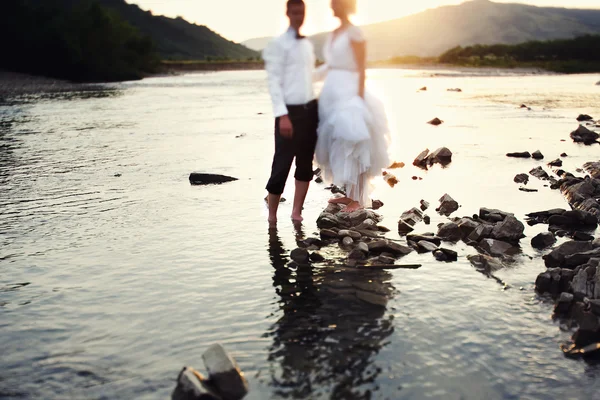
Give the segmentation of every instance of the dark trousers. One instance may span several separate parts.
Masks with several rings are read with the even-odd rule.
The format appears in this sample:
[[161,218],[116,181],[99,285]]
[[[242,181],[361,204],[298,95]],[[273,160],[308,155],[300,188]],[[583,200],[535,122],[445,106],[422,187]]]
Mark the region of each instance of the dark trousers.
[[278,195],[282,195],[294,159],[295,157],[296,168],[294,178],[299,181],[310,182],[313,177],[313,166],[312,164],[317,140],[318,114],[318,105],[316,100],[314,100],[305,105],[295,106],[288,106],[288,114],[292,124],[293,130],[293,137],[288,139],[281,136],[279,128],[279,117],[275,121],[275,152],[272,165],[271,176],[266,187],[267,191],[271,194]]

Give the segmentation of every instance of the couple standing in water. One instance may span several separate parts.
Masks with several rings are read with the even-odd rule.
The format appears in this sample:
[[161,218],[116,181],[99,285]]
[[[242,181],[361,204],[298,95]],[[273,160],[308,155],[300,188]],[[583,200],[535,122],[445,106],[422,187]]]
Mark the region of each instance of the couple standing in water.
[[[324,46],[324,64],[317,68],[313,45],[300,33],[305,17],[306,6],[302,0],[287,0],[287,10],[290,26],[284,34],[274,39],[263,52],[275,119],[275,151],[270,178],[266,188],[268,192],[269,223],[277,222],[277,210],[294,158],[296,163],[295,180],[295,194],[291,219],[296,222],[302,221],[302,210],[313,173],[313,158],[322,170],[325,181],[345,189],[346,197],[329,199],[331,203],[345,204],[343,211],[351,212],[370,205],[371,180],[382,172],[390,163],[388,152],[391,141],[390,132],[383,104],[365,89],[366,45],[361,29],[350,22],[350,17],[356,10],[356,0],[331,0],[331,7],[335,17],[340,20],[340,26],[329,35]],[[325,80],[318,102],[314,93],[313,83]]]

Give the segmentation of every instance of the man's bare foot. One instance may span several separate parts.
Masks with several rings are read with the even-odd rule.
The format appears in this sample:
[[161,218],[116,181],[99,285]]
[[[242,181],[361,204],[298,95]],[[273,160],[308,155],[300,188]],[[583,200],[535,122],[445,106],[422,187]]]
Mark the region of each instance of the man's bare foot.
[[364,208],[356,201],[352,201],[341,211],[349,213],[359,210]]
[[351,203],[352,201],[353,200],[347,197],[340,197],[338,198],[332,198],[327,201],[331,204],[340,204],[347,205]]

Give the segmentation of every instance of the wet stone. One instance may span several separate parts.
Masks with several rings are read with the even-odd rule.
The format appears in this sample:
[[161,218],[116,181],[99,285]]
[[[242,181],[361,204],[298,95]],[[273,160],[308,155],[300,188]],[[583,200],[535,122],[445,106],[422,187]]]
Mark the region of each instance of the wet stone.
[[555,306],[555,313],[558,315],[567,315],[574,300],[574,295],[566,292],[562,292]]
[[549,232],[544,232],[535,236],[531,241],[531,243],[532,247],[537,248],[535,249],[541,250],[549,247],[556,243],[556,239],[553,233]]
[[432,252],[438,249],[438,246],[433,243],[432,243],[428,241],[422,240],[417,243],[420,252]]
[[541,152],[541,151],[538,150],[533,153],[532,154],[532,158],[534,158],[536,160],[540,160],[544,158],[544,156]]
[[310,255],[310,260],[313,262],[318,263],[323,262],[326,260],[324,256],[319,253],[315,252]]
[[514,181],[516,183],[523,184],[527,184],[529,180],[529,175],[525,174],[519,174],[515,176]]
[[180,373],[177,379],[177,384],[171,396],[171,400],[222,400],[220,396],[215,391],[201,374],[190,367],[185,367]]
[[225,350],[220,344],[216,344],[209,347],[202,356],[206,368],[209,374],[210,380],[217,389],[219,393],[224,399],[231,400],[240,400],[248,394],[248,383],[235,361]]
[[306,249],[298,248],[291,251],[290,257],[291,259],[299,264],[308,264],[309,262],[309,253]]

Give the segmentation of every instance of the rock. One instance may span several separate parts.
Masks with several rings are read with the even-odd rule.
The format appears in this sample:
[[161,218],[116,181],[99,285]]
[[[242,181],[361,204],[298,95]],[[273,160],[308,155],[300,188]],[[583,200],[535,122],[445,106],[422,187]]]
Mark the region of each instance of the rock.
[[480,224],[482,223],[471,218],[465,217],[456,221],[457,224],[460,229],[462,238],[468,237]]
[[581,125],[577,129],[570,134],[570,138],[571,137],[575,143],[583,143],[586,145],[590,145],[596,143],[596,142],[600,136],[598,133],[592,131]]
[[437,211],[442,215],[448,216],[452,214],[454,212],[458,210],[459,206],[457,202],[450,196],[450,195],[446,194],[440,198],[440,206],[435,210]]
[[514,181],[515,183],[522,184],[527,184],[529,180],[529,175],[525,174],[519,174],[515,176]]
[[422,221],[423,219],[423,215],[422,211],[416,208],[412,208],[412,209],[405,212],[400,217],[402,221],[404,221],[410,225],[413,226]]
[[590,303],[590,311],[595,314],[595,315],[600,316],[600,300],[590,300],[589,305]]
[[210,380],[224,399],[231,400],[240,400],[248,394],[248,383],[243,375],[234,359],[230,356],[220,344],[216,344],[209,347],[202,356],[206,368],[209,373]]
[[438,249],[438,245],[437,247],[434,243],[432,243],[428,241],[422,240],[417,243],[419,250],[419,252],[432,252]]
[[177,384],[171,396],[171,400],[221,400],[221,398],[215,391],[201,374],[190,367],[185,367],[180,373],[177,379]]
[[592,117],[586,114],[581,114],[577,117],[577,121],[582,122],[588,121],[592,121],[593,119]]
[[507,153],[506,155],[507,157],[518,158],[530,158],[533,156],[528,152],[515,152],[511,153]]
[[513,243],[517,243],[524,235],[523,234],[525,229],[524,224],[511,215],[506,217],[503,221],[494,226],[491,235],[492,238]]
[[354,248],[348,255],[348,259],[351,260],[361,261],[366,259],[366,255],[364,252],[357,248]]
[[569,156],[567,154],[567,153],[563,153],[559,156],[564,158]]
[[192,185],[203,185],[220,184],[235,181],[239,179],[228,176],[215,174],[199,173],[190,173],[189,180]]
[[538,192],[538,189],[531,189],[522,187],[518,189],[520,190],[519,191],[530,193],[533,193]]
[[407,222],[401,219],[400,219],[398,223],[398,231],[401,236],[411,232],[414,231],[414,228]]
[[458,260],[458,255],[455,251],[443,248],[439,248],[433,252],[434,257],[439,261],[448,262],[454,262]]
[[363,242],[359,242],[357,245],[356,249],[360,250],[361,251],[366,254],[369,252],[369,249],[367,244]]
[[541,294],[548,293],[551,289],[552,277],[550,273],[548,272],[544,272],[539,274],[537,278],[535,283],[536,291]]
[[420,203],[420,207],[422,211],[426,211],[430,206],[430,205],[427,201],[423,200],[421,200]]
[[426,160],[429,153],[429,149],[426,149],[418,155],[413,162],[413,164],[414,166],[423,167],[426,165]]
[[479,255],[470,256],[466,257],[477,270],[486,274],[490,274],[504,267],[504,265],[499,261],[491,256],[479,254]]
[[419,89],[421,91],[427,91],[427,87],[421,87],[423,88]]
[[308,264],[309,262],[309,253],[306,249],[298,248],[291,251],[290,257],[291,259],[299,264]]
[[438,118],[434,118],[434,119],[428,122],[428,124],[435,125],[433,126],[438,126],[444,123],[443,122],[443,121]]
[[399,182],[396,176],[385,171],[384,170],[382,174],[384,178],[384,179],[388,184],[389,186],[393,188],[395,185],[399,183]]
[[398,169],[406,167],[404,162],[395,162],[389,166],[388,169]]
[[486,224],[482,224],[475,228],[471,233],[466,239],[466,243],[479,243],[482,239],[490,237],[494,228],[494,226]]
[[411,248],[383,239],[368,243],[368,248],[369,252],[378,253],[390,253],[397,256],[403,256],[409,254],[413,251]]
[[319,263],[323,262],[326,260],[324,256],[319,253],[315,252],[313,252],[309,257],[312,262]]
[[361,300],[367,303],[377,306],[386,307],[388,302],[387,296],[360,290],[356,290],[356,297]]
[[520,107],[521,109],[525,108],[529,108],[527,105],[523,104],[522,103]]
[[548,173],[544,171],[542,167],[541,166],[531,170],[529,173],[530,174],[535,177],[542,180],[546,180],[550,178],[549,177]]
[[434,234],[427,234],[421,235],[411,234],[407,236],[407,241],[411,241],[417,243],[420,241],[427,241],[436,245],[437,246],[441,245],[441,238],[433,235]]
[[555,314],[560,315],[567,315],[569,312],[572,304],[574,300],[574,295],[566,292],[562,292],[555,306]]
[[479,218],[485,221],[492,222],[498,222],[497,217],[498,216],[500,216],[502,221],[503,220],[509,216],[514,216],[514,214],[495,209],[490,209],[483,207],[481,207],[479,213]]
[[321,229],[320,231],[320,235],[322,239],[326,240],[327,239],[334,239],[338,238],[338,234],[336,231],[329,229]]
[[315,181],[315,183],[319,184],[323,183],[323,181],[322,177],[316,177],[314,181]]
[[531,246],[539,250],[542,250],[551,246],[556,242],[556,238],[552,232],[544,232],[535,236],[531,241]]
[[384,205],[384,203],[382,201],[378,200],[372,200],[372,208],[373,210],[377,210],[383,207]]
[[376,231],[378,230],[378,228],[376,222],[371,219],[367,219],[355,228],[359,231],[369,230]]
[[358,232],[350,230],[341,230],[337,233],[338,235],[338,237],[342,238],[349,237],[353,239],[354,240],[360,240],[362,237],[362,235]]
[[459,225],[454,222],[450,222],[442,225],[439,229],[437,235],[439,237],[446,241],[455,242],[459,241],[463,236],[463,232],[459,226]]
[[340,219],[339,219],[334,215],[324,212],[318,217],[317,222],[317,227],[320,229],[326,229],[339,228],[344,225]]
[[431,222],[431,220],[429,216],[427,215],[426,214],[423,218],[424,223],[427,225],[429,225]]
[[446,90],[449,92],[462,92],[462,89],[458,88],[451,88]]
[[383,264],[394,264],[395,262],[395,258],[387,256],[386,256],[382,254],[378,258],[378,262],[382,263]]
[[574,240],[579,241],[592,241],[594,240],[594,236],[591,235],[584,232],[576,232],[570,237]]
[[341,242],[342,246],[347,247],[349,247],[353,245],[354,244],[354,240],[350,237],[344,237]]
[[545,264],[547,268],[555,268],[560,267],[564,262],[566,257],[578,253],[586,252],[593,249],[592,243],[588,242],[568,241],[559,246],[550,253],[542,257],[544,258]]
[[481,241],[478,246],[487,254],[493,256],[502,256],[514,254],[519,251],[514,246],[509,243],[494,239],[487,238]]
[[544,157],[542,153],[538,150],[533,153],[532,153],[531,157],[535,159],[536,160],[542,160]]
[[563,165],[563,161],[559,159],[557,159],[547,164],[552,167],[562,167]]
[[446,165],[452,162],[452,153],[447,147],[443,147],[438,149],[432,153],[427,157],[427,162],[431,167],[434,163],[438,163],[442,165]]
[[[565,268],[574,268],[587,263],[594,258],[600,257],[600,249],[593,249],[593,250],[566,255],[564,261],[562,265]],[[579,242],[582,243],[590,243],[588,242]]]

